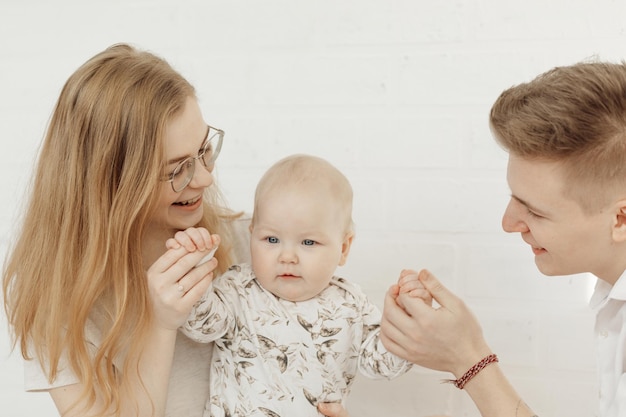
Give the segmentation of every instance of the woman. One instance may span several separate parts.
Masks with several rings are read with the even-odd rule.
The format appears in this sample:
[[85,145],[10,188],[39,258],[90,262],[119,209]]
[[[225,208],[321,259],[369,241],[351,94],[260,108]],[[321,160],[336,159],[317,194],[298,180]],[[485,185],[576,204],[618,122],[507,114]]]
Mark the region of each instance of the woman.
[[[21,230],[5,264],[3,275],[4,304],[14,337],[26,362],[26,389],[48,391],[62,416],[201,416],[208,391],[209,346],[196,344],[176,331],[213,279],[232,263],[248,261],[247,219],[223,206],[212,173],[225,132],[207,125],[202,118],[193,87],[163,59],[120,43],[92,57],[68,79],[57,102],[41,151]],[[189,254],[184,248],[166,250],[164,242],[178,231],[194,226],[205,228],[220,236],[220,247],[210,261],[194,267],[212,248],[212,236],[205,236],[205,247]],[[330,408],[343,413],[341,406]]]

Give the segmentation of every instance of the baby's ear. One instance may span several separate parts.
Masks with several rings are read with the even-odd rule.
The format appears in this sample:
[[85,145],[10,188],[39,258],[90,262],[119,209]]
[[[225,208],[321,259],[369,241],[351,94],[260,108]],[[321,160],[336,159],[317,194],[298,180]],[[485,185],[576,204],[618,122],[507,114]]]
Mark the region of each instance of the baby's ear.
[[612,232],[612,237],[615,242],[626,242],[626,200],[622,200],[617,203],[616,208],[614,212],[614,218]]
[[347,260],[354,237],[354,232],[347,232],[342,243],[341,254],[341,256],[338,265],[341,266],[345,264]]

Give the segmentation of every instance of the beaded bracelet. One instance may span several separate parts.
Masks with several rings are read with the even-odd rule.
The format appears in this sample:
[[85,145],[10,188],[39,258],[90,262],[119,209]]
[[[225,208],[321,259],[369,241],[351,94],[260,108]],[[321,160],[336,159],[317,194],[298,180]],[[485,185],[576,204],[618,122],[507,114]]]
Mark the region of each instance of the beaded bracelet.
[[465,374],[458,379],[454,380],[444,380],[443,382],[453,383],[458,389],[463,389],[467,382],[470,380],[488,365],[495,362],[499,362],[498,358],[496,354],[490,354],[471,367]]

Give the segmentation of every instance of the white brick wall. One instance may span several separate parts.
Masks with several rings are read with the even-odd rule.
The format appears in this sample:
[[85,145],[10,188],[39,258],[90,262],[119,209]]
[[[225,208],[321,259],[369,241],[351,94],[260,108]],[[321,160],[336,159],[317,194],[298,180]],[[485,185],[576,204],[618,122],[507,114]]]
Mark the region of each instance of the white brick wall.
[[[68,75],[89,57],[114,42],[128,41],[165,57],[197,87],[206,120],[228,132],[219,165],[219,181],[233,207],[250,210],[254,187],[261,173],[275,160],[291,152],[315,153],[330,160],[346,173],[354,185],[357,237],[350,259],[340,273],[360,283],[380,306],[384,292],[403,267],[428,267],[468,301],[482,321],[486,335],[514,384],[540,415],[593,416],[596,400],[594,351],[591,336],[593,317],[586,305],[592,283],[588,277],[545,278],[535,270],[530,251],[517,236],[509,236],[500,231],[500,217],[508,198],[505,176],[506,155],[492,142],[487,125],[488,110],[501,90],[557,65],[568,64],[594,56],[610,60],[625,59],[626,2],[605,0],[532,1],[458,0],[449,3],[418,0],[219,1],[215,0],[152,1],[0,0],[0,124],[3,128],[0,173],[4,205],[0,210],[0,241],[6,248],[29,178],[29,171],[57,94]],[[350,403],[351,416],[423,416],[442,412],[459,417],[479,415],[465,394],[437,382],[448,375],[419,369],[391,383],[358,379]],[[20,356],[10,352],[5,320],[0,324],[0,413],[5,416],[55,416],[53,405],[47,394],[24,394]]]

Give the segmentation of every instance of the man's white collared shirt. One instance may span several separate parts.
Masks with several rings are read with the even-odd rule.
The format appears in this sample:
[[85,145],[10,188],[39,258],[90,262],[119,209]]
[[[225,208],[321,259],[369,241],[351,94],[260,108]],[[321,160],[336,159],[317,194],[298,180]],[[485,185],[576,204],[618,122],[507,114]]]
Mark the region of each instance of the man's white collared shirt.
[[593,296],[590,301],[590,305],[596,312],[595,334],[597,346],[597,358],[599,377],[599,416],[604,417],[626,417],[626,282],[626,273],[624,273],[613,286],[602,280],[598,279]]

